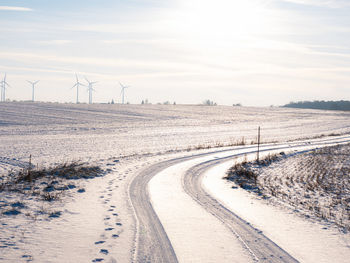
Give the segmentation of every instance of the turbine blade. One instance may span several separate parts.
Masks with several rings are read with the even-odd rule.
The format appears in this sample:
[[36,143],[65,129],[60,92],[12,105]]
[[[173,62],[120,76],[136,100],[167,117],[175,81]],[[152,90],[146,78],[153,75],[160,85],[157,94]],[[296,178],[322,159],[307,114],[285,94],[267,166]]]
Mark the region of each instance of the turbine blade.
[[70,88],[71,89],[72,89],[78,85],[78,83],[75,84],[75,85]]
[[77,73],[75,73],[77,84],[79,82],[78,78]]
[[91,82],[88,80],[86,76],[84,76],[85,80],[89,83]]
[[39,80],[35,82],[34,81],[34,85],[38,83],[40,80]]

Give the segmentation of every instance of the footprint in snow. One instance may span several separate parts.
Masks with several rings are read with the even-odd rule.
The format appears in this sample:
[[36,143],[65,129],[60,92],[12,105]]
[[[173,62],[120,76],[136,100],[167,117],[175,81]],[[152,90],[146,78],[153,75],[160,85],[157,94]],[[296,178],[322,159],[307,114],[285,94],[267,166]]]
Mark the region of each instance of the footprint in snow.
[[13,209],[3,212],[4,215],[17,215],[21,213],[20,211],[15,209]]
[[102,258],[97,258],[91,261],[94,262],[101,262],[105,260]]
[[122,223],[117,222],[116,225],[118,226],[122,226]]
[[110,231],[114,229],[115,228],[110,227],[108,228],[106,228],[105,231]]
[[94,243],[96,244],[96,245],[105,243],[105,241],[98,241]]
[[27,263],[28,262],[33,260],[33,257],[30,255],[22,255],[22,258],[26,259]]
[[101,248],[100,253],[107,255],[109,252],[107,249],[102,249]]
[[113,233],[112,238],[118,238],[120,236],[118,234],[114,234]]

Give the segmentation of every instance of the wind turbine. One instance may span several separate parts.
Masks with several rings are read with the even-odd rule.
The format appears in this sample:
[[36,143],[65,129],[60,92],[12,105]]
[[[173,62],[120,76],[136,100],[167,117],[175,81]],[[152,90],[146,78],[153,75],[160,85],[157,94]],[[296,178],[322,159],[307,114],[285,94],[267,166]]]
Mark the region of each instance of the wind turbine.
[[89,100],[89,104],[92,104],[92,91],[95,91],[92,86],[94,86],[92,85],[98,82],[91,82],[85,77],[84,77],[85,79],[88,83]]
[[77,89],[76,98],[76,102],[78,105],[79,101],[79,86],[87,86],[79,82],[77,74],[75,74],[76,78],[76,82],[75,85],[71,88],[72,90],[75,86]]
[[32,102],[34,102],[34,97],[35,89],[35,85],[40,81],[38,80],[34,82],[30,81],[27,80],[27,82],[31,84],[32,86]]
[[2,81],[1,82],[1,101],[5,102],[6,100],[6,91],[7,87],[11,87],[6,81],[6,72],[5,75]]
[[122,89],[121,90],[122,100],[122,104],[124,104],[125,93],[125,89],[128,88],[129,88],[129,86],[125,86],[121,83],[119,82],[120,85]]

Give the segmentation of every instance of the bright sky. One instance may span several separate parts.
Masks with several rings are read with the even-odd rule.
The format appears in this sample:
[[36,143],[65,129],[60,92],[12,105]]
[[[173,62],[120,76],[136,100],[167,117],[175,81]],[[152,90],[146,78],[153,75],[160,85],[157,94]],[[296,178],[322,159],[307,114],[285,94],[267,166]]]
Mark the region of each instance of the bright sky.
[[[199,103],[208,98],[220,104],[231,105],[236,102],[245,105],[279,105],[298,100],[350,100],[350,0],[151,0],[69,0],[52,1],[42,0],[0,0],[0,79],[7,73],[7,81],[11,86],[5,95],[12,100],[31,100],[31,87],[27,80],[33,81],[40,80],[36,88],[36,99],[42,101],[74,102],[76,98],[75,89],[70,89],[75,83],[75,72],[84,84],[84,75],[91,81],[97,81],[93,98],[94,102],[121,101],[119,81],[131,87],[126,90],[126,100],[132,103],[139,103],[145,98],[154,103],[168,101],[182,103]],[[80,101],[87,102],[89,96],[83,86],[80,92]]]

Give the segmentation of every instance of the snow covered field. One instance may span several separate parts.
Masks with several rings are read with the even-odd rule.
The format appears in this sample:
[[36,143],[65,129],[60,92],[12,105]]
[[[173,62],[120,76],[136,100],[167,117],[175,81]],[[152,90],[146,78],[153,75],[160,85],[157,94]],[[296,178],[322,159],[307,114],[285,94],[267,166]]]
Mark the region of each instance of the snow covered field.
[[280,161],[274,162],[271,166],[261,169],[259,177],[259,182],[264,190],[265,195],[277,197],[277,199],[282,200],[296,209],[302,209],[305,215],[314,216],[314,215],[327,221],[334,222],[339,226],[349,231],[350,229],[350,144],[323,148],[299,155],[295,155]]
[[[100,104],[86,105],[42,103],[26,103],[0,103],[0,173],[5,177],[10,170],[18,170],[28,165],[29,155],[32,155],[32,161],[40,167],[78,160],[100,166],[104,170],[110,169],[107,175],[86,181],[81,181],[81,185],[87,192],[81,193],[71,189],[59,202],[42,203],[43,208],[62,212],[58,218],[49,218],[41,219],[26,216],[24,212],[16,216],[0,215],[0,262],[24,262],[32,260],[36,262],[87,262],[103,260],[107,262],[132,262],[135,245],[135,217],[128,198],[128,185],[135,175],[145,167],[163,160],[211,151],[203,148],[235,144],[243,139],[249,144],[256,141],[257,126],[262,126],[262,142],[283,141],[313,137],[330,134],[344,134],[350,132],[349,118],[350,113],[274,108],[253,108],[243,107],[172,105],[116,105]],[[4,193],[0,193],[0,201],[4,199]],[[13,197],[14,203],[20,197]]]
[[72,104],[32,103],[0,103],[0,162],[3,169],[20,166],[22,162],[27,162],[30,154],[34,157],[32,162],[42,164],[81,159],[88,160],[97,160],[137,154],[144,154],[178,150],[199,146],[228,144],[238,142],[244,137],[247,142],[256,141],[257,125],[262,126],[262,141],[282,141],[334,133],[344,133],[350,131],[349,119],[350,113],[325,111],[287,109],[283,108],[256,108],[217,106],[147,105]]

